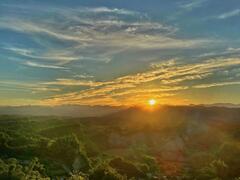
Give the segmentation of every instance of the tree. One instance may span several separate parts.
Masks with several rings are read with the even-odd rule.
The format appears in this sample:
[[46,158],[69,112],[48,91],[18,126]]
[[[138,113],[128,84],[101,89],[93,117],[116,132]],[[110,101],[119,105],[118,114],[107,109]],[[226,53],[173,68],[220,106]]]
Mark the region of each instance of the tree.
[[37,158],[35,158],[26,165],[25,166],[18,161],[17,159],[11,158],[4,161],[0,159],[0,179],[22,180],[27,179],[32,179],[51,180],[45,174],[45,170],[42,164],[41,165]]
[[127,179],[127,178],[121,175],[113,168],[108,165],[109,164],[104,163],[100,165],[91,170],[89,177],[89,180],[122,180]]
[[58,138],[49,145],[48,150],[49,156],[52,160],[53,159],[62,164],[63,168],[67,171],[70,172],[73,170],[77,171],[77,170],[85,172],[88,171],[91,166],[90,161],[87,156],[85,151],[83,145],[81,145],[78,139],[75,135],[69,135],[71,136],[67,136]]

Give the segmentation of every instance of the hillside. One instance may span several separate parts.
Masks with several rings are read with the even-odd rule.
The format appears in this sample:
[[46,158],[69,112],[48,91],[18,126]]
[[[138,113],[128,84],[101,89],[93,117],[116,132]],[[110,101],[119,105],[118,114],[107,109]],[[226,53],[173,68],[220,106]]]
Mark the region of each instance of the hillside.
[[[45,167],[44,171],[36,167],[36,170],[41,177],[49,177],[53,178],[60,177],[67,179],[77,176],[87,179],[101,179],[108,175],[113,179],[133,178],[140,179],[161,179],[166,176],[169,179],[209,179],[217,177],[224,179],[233,179],[240,176],[238,169],[240,168],[240,161],[236,157],[240,156],[240,109],[236,108],[193,106],[164,106],[154,111],[132,108],[99,117],[79,118],[62,117],[20,116],[9,116],[5,115],[0,117],[0,145],[1,149],[0,156],[3,161],[2,166],[9,163],[9,158],[15,158],[14,163],[22,166],[26,166],[33,161],[39,163]],[[25,170],[20,170],[26,174]]]

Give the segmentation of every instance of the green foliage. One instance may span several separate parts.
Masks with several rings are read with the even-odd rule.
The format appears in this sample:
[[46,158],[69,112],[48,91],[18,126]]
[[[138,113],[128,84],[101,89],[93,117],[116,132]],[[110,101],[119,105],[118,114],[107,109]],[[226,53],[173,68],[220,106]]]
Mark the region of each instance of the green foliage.
[[228,177],[230,177],[232,178],[240,176],[240,144],[236,142],[226,142],[228,143],[224,143],[222,147],[220,148],[219,152],[219,156],[228,166]]
[[88,175],[85,174],[81,172],[74,172],[76,173],[71,173],[70,177],[65,178],[68,180],[87,180],[88,179]]
[[83,147],[80,143],[78,139],[75,135],[69,135],[71,136],[60,137],[49,143],[48,148],[48,156],[52,159],[59,162],[60,163],[71,171],[71,169],[77,170],[85,172],[89,170],[90,166],[90,160],[89,160]]
[[227,172],[228,166],[221,160],[215,160],[212,162],[207,166],[201,169],[200,170],[198,178],[201,179],[226,179],[227,177]]
[[50,179],[45,174],[45,170],[43,165],[41,164],[40,163],[37,158],[35,158],[26,165],[22,165],[25,163],[21,163],[16,159],[12,158],[5,161],[4,161],[0,159],[0,179],[11,179],[16,180],[35,179],[46,179],[44,180]]
[[[93,123],[87,121],[79,122],[75,119],[71,120],[62,118],[20,117],[3,116],[0,120],[0,179],[51,179],[82,180],[109,180],[142,179],[150,180],[154,179],[205,180],[211,179],[232,180],[239,180],[240,174],[240,148],[239,141],[230,138],[225,134],[223,139],[220,138],[224,133],[215,128],[214,131],[208,130],[207,134],[194,134],[194,136],[188,136],[186,129],[188,122],[182,124],[181,130],[177,124],[172,127],[170,122],[168,124],[173,132],[169,133],[165,131],[155,130],[153,126],[145,132],[143,127],[140,131],[134,129],[131,131],[120,123],[112,125],[109,121],[97,121]],[[162,167],[171,163],[179,163],[177,173],[169,174],[167,170]],[[125,143],[121,146],[115,146],[108,141],[108,137],[113,133],[117,134],[116,139]],[[181,155],[180,162],[175,162],[178,157],[178,151],[184,151]],[[169,146],[163,146],[166,141]],[[183,141],[179,140],[182,136]],[[211,136],[211,132],[215,134]]]
[[111,167],[107,164],[104,163],[100,165],[91,170],[89,177],[89,180],[122,180],[127,178],[123,176],[118,173],[115,169]]
[[11,138],[10,137],[7,133],[3,132],[0,132],[0,147],[6,147],[10,141]]
[[129,161],[127,161],[122,158],[116,158],[112,159],[109,163],[109,164],[112,168],[116,169],[116,171],[120,174],[126,175],[129,178],[135,177],[138,178],[145,177],[144,172],[143,172],[135,165],[131,162]]

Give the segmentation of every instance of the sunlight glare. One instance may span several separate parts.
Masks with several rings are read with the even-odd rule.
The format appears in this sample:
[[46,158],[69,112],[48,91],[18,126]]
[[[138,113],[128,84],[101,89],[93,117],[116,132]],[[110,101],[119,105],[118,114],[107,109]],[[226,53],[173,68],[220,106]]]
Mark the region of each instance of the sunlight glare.
[[148,102],[148,103],[150,106],[154,106],[156,104],[156,100],[154,99],[150,99]]

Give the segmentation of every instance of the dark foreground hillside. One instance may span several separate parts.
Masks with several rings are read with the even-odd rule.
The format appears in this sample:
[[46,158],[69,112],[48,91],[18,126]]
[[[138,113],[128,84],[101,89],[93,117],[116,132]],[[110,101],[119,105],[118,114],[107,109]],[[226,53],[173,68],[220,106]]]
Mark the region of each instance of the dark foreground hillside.
[[197,106],[169,107],[165,106],[153,111],[134,108],[115,113],[101,117],[81,118],[76,118],[17,116],[0,116],[0,179],[88,179],[92,180],[139,179],[175,179],[190,180],[194,179],[205,180],[211,179],[236,180],[240,177],[240,109],[236,108],[210,107]]

